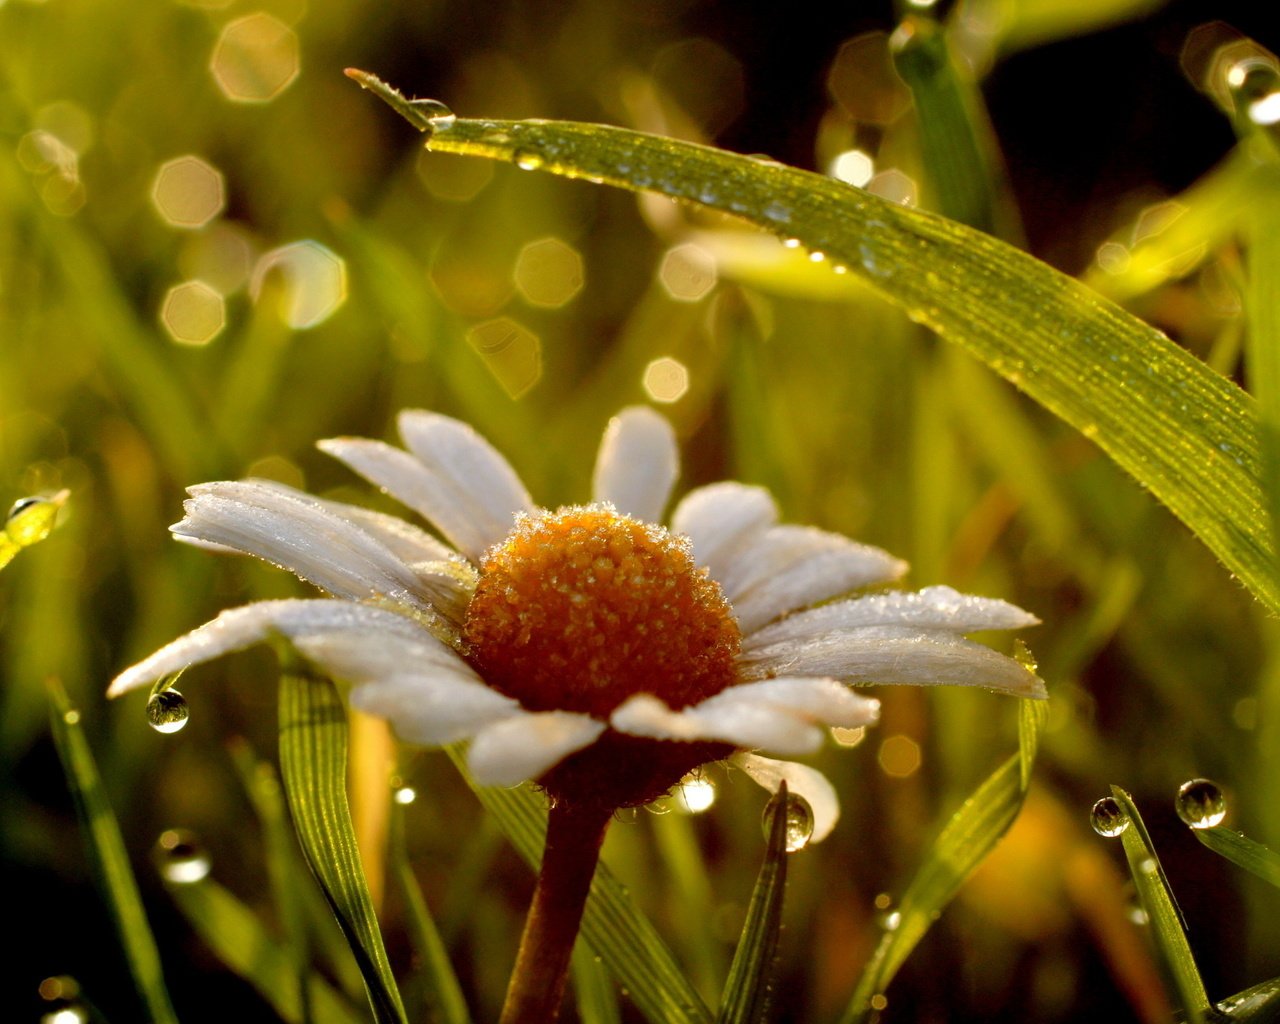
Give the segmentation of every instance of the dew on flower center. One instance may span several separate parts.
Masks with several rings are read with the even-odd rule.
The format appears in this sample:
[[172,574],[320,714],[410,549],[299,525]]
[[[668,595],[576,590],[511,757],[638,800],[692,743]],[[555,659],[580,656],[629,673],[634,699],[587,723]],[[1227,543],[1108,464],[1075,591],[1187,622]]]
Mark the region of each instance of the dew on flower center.
[[569,710],[604,718],[632,694],[650,692],[675,709],[701,701],[732,684],[741,633],[719,586],[694,564],[688,544],[662,528],[621,515],[606,505],[572,507],[522,518],[506,540],[485,554],[475,595],[468,608],[464,630],[472,660],[488,682],[532,710]]

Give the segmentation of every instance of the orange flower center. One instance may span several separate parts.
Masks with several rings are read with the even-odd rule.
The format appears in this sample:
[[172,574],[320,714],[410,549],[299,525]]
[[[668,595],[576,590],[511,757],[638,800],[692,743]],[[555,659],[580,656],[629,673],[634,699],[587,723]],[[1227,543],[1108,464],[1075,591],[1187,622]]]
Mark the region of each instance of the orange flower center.
[[478,587],[466,613],[464,633],[472,661],[490,686],[520,701],[529,711],[564,710],[588,714],[603,720],[630,695],[652,693],[676,709],[708,698],[734,683],[734,660],[740,645],[740,630],[718,584],[693,563],[689,543],[661,528],[618,514],[607,506],[579,506],[523,517],[505,541],[484,555]]

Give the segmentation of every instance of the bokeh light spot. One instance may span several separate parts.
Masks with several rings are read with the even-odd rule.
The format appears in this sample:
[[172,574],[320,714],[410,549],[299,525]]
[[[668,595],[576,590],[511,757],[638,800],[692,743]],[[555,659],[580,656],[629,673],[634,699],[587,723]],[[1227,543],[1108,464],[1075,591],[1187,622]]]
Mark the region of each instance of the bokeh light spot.
[[893,68],[889,45],[889,35],[880,31],[872,31],[850,39],[841,45],[828,73],[827,82],[829,94],[855,121],[879,125],[887,125],[897,120],[910,106],[912,101],[909,90]]
[[475,326],[467,333],[467,341],[481,357],[488,369],[511,398],[518,398],[529,390],[540,378],[542,371],[541,343],[538,336],[518,322],[508,317],[501,317]]
[[655,401],[665,403],[673,403],[680,399],[687,391],[689,386],[689,374],[685,365],[676,359],[669,357],[661,357],[650,362],[643,373],[642,382],[647,393]]
[[530,304],[545,308],[557,308],[568,302],[581,291],[584,281],[582,257],[575,249],[557,238],[549,237],[529,243],[522,248],[515,264],[513,278],[517,289]]
[[229,22],[223,29],[215,45],[209,68],[219,88],[229,100],[246,103],[265,103],[273,99],[286,89],[298,75],[300,67],[299,42],[297,35],[290,27],[266,12],[256,12]]
[[222,296],[205,282],[193,279],[176,285],[167,292],[161,307],[160,320],[173,341],[183,344],[197,346],[208,344],[222,331],[226,324],[225,304]]
[[880,767],[887,775],[897,778],[908,778],[919,769],[921,762],[921,750],[919,744],[908,736],[901,734],[896,734],[887,738],[881,743],[877,757]]
[[1096,261],[1099,268],[1108,273],[1117,274],[1124,273],[1129,267],[1131,263],[1131,255],[1129,249],[1121,243],[1116,241],[1107,241],[1100,245],[1096,253]]
[[688,814],[697,814],[708,810],[715,802],[717,794],[715,785],[703,775],[691,775],[682,780],[674,792],[677,809]]
[[890,201],[906,206],[916,206],[918,202],[918,186],[914,179],[898,169],[889,169],[873,175],[866,187],[868,191]]
[[313,328],[328,319],[344,302],[347,294],[346,266],[344,260],[327,247],[309,239],[288,244],[269,251],[260,258],[254,268],[250,284],[250,293],[255,302],[259,299],[269,278],[280,278],[280,315],[290,327],[298,330]]
[[178,256],[178,268],[186,278],[203,280],[221,294],[227,296],[239,291],[248,281],[255,257],[255,249],[252,239],[242,227],[225,221],[218,221],[208,226],[205,230],[192,233]]
[[225,205],[224,179],[219,171],[201,158],[191,155],[187,155],[165,162],[158,171],[152,185],[152,201],[161,217],[173,227],[191,229],[201,228],[220,213]]
[[710,253],[693,243],[683,243],[670,249],[663,258],[659,268],[659,280],[670,296],[678,301],[695,302],[707,295],[716,285],[718,278],[715,260]]
[[832,161],[829,168],[829,174],[837,179],[859,187],[866,186],[875,173],[874,162],[870,155],[860,149],[851,149],[838,154]]

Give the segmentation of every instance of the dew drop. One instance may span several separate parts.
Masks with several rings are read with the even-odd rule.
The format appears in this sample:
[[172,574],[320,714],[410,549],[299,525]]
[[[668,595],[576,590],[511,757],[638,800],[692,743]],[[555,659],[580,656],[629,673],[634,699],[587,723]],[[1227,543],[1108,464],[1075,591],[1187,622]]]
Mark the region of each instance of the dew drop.
[[782,243],[785,248],[792,249],[800,248],[801,243],[798,238],[790,237],[783,239]]
[[[786,852],[793,853],[806,847],[811,839],[814,828],[813,812],[808,802],[796,794],[788,793],[785,798],[786,802],[785,839],[784,843]],[[782,794],[775,794],[766,805],[762,818],[762,826],[767,840],[769,833],[769,825],[771,817],[779,801],[783,799]]]
[[162,877],[169,882],[177,884],[191,884],[202,880],[209,874],[211,867],[210,857],[195,833],[185,829],[169,829],[162,833],[157,841],[153,852]]
[[1109,838],[1118,837],[1127,830],[1130,824],[1130,820],[1113,797],[1104,797],[1096,802],[1092,807],[1090,816],[1093,829],[1097,834]]
[[6,522],[12,521],[25,511],[41,503],[44,499],[36,497],[24,497],[14,502],[9,511],[6,518]]
[[789,207],[784,204],[775,201],[768,204],[762,211],[764,217],[770,220],[781,223],[786,223],[790,221],[791,215],[791,211]]
[[1220,825],[1226,814],[1226,800],[1219,786],[1210,780],[1202,778],[1196,778],[1186,782],[1179,788],[1175,802],[1177,813],[1184,823],[1194,829],[1208,829]]
[[189,718],[189,706],[184,696],[175,689],[165,689],[153,693],[147,702],[146,711],[148,723],[155,731],[165,734],[176,733],[186,726]]
[[543,166],[544,160],[542,156],[535,151],[527,149],[517,149],[514,155],[514,161],[517,167],[524,170],[535,170]]
[[424,98],[409,101],[409,106],[425,115],[430,127],[435,130],[445,130],[452,126],[457,119],[452,110],[444,103],[434,99]]

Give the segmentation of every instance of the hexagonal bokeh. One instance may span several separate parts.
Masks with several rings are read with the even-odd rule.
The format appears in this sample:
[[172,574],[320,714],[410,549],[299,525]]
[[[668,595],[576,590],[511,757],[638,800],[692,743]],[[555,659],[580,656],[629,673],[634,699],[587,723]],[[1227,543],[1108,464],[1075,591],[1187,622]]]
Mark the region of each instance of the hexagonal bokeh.
[[516,287],[529,303],[545,308],[559,308],[581,292],[584,282],[582,257],[576,250],[557,238],[549,237],[526,244],[521,250],[515,264],[513,276]]
[[454,202],[466,202],[475,197],[493,178],[495,165],[492,161],[481,160],[444,153],[433,153],[423,148],[420,152],[416,167],[419,178],[430,193],[438,199]]
[[225,304],[222,296],[203,281],[193,280],[177,284],[169,290],[161,306],[160,321],[174,342],[196,346],[208,344],[221,332],[226,323]]
[[658,271],[659,280],[672,299],[691,303],[700,300],[714,288],[719,278],[714,258],[705,250],[693,243],[683,243],[673,247],[664,256]]
[[642,382],[647,394],[655,401],[663,403],[675,403],[687,392],[689,385],[689,374],[685,365],[672,357],[661,357],[650,362],[643,373]]
[[215,45],[209,67],[219,88],[229,100],[247,103],[263,103],[271,101],[293,82],[300,70],[300,47],[297,35],[288,25],[268,13],[259,11],[233,20],[224,27]]
[[508,317],[501,317],[476,325],[467,333],[467,341],[479,354],[492,374],[511,398],[518,398],[536,384],[542,373],[541,341],[539,337],[522,325]]
[[851,149],[840,153],[830,163],[828,173],[839,180],[860,187],[866,186],[875,174],[874,158],[860,149]]
[[834,101],[855,121],[886,126],[897,120],[912,104],[910,92],[893,67],[887,34],[880,31],[871,31],[852,38],[842,43],[829,70],[827,80],[828,91]]
[[167,161],[160,167],[153,182],[151,193],[153,203],[160,216],[170,225],[177,228],[194,229],[202,227],[219,214],[225,206],[225,190],[223,176],[216,168],[197,156],[187,155]]
[[867,190],[892,202],[907,206],[915,206],[918,202],[918,186],[914,179],[900,170],[893,168],[875,174],[866,185]]
[[255,265],[250,284],[250,296],[258,302],[269,282],[274,280],[280,291],[280,316],[290,327],[301,330],[312,328],[327,320],[345,301],[347,290],[345,261],[321,243],[308,239],[282,246],[263,254]]

